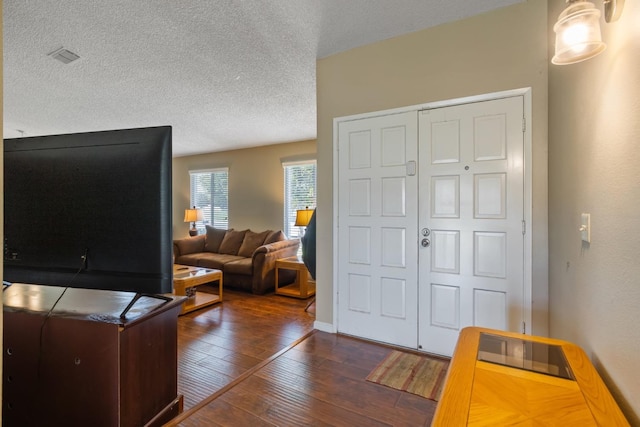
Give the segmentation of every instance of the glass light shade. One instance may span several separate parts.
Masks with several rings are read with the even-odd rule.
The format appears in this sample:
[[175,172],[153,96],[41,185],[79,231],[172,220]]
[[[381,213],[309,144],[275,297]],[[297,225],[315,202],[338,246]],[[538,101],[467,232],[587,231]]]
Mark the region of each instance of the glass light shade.
[[301,210],[297,210],[296,215],[296,220],[294,226],[297,226],[306,227],[309,223],[314,210],[312,209],[305,209]]
[[601,14],[599,10],[595,8],[593,3],[586,1],[577,1],[572,3],[560,14],[557,22],[554,26],[554,32],[556,33],[555,54],[552,59],[552,63],[562,65],[576,63],[593,57],[605,50],[606,46],[602,41],[599,20]]

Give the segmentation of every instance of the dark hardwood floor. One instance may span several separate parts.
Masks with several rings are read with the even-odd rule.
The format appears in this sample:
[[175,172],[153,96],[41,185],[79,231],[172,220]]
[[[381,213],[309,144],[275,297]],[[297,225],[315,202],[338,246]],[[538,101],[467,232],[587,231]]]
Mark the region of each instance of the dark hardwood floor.
[[366,377],[393,348],[345,336],[313,331],[314,304],[305,312],[308,301],[273,295],[257,296],[225,289],[224,303],[179,317],[178,391],[185,396],[185,412],[168,425],[193,426],[296,426],[306,425],[332,426],[415,426],[430,425],[436,402],[366,381]]
[[[313,329],[314,315],[312,305],[309,312],[305,312],[306,301],[274,295],[256,296],[251,294],[225,289],[223,302],[179,317],[178,324],[178,392],[184,395],[184,409],[190,408],[264,360],[286,347]],[[215,288],[204,285],[199,287],[199,291],[214,292]]]

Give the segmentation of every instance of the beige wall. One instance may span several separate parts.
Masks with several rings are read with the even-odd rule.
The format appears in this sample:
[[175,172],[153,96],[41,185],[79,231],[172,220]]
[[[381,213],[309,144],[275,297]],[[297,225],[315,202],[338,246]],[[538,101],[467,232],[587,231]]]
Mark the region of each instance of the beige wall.
[[[547,227],[547,11],[547,7],[544,1],[530,1],[475,17],[355,49],[319,60],[317,64],[318,132],[318,207],[317,320],[320,324],[333,324],[333,203],[333,119],[337,117],[525,87],[532,87],[533,143],[533,210],[534,286],[545,296],[548,278]],[[542,308],[533,314],[546,330],[547,323],[546,299],[534,301]]]
[[[640,316],[640,268],[639,255],[640,213],[636,210],[640,203],[640,1],[627,1],[619,22],[607,24],[602,20],[603,40],[609,45],[603,54],[588,61],[568,66],[549,66],[549,222],[551,335],[576,342],[588,353],[633,424],[640,426],[640,328],[637,323]],[[591,213],[592,232],[590,245],[582,245],[578,230],[581,212]],[[549,42],[553,43],[552,25],[564,7],[564,2],[549,0]]]
[[269,229],[280,230],[283,226],[284,200],[284,174],[282,162],[316,158],[316,141],[314,140],[207,154],[173,158],[173,227],[174,239],[188,236],[189,223],[183,223],[184,209],[189,208],[190,194],[189,170],[198,170],[225,167],[229,167],[229,227],[239,229],[249,228],[258,231]]

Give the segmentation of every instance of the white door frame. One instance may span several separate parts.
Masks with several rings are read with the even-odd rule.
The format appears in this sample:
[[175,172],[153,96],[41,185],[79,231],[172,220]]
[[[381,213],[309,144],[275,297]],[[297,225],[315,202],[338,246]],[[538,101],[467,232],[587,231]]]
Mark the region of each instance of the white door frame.
[[526,232],[524,238],[523,317],[526,324],[526,333],[530,335],[533,328],[532,321],[532,256],[533,252],[532,243],[532,194],[533,190],[532,171],[532,126],[531,122],[532,112],[532,90],[530,87],[504,91],[409,106],[386,110],[334,118],[333,123],[333,193],[332,232],[333,240],[332,255],[333,275],[332,279],[333,307],[333,314],[332,325],[315,325],[326,331],[336,332],[338,328],[338,233],[338,175],[339,171],[338,146],[338,127],[341,122],[419,110],[438,108],[485,101],[516,96],[524,96],[524,115],[527,123],[523,123],[524,129],[524,213]]

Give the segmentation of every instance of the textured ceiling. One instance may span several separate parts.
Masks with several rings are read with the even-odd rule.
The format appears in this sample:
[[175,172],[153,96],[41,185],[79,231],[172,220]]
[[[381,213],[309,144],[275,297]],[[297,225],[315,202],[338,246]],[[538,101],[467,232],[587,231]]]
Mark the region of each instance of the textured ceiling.
[[[180,1],[128,0],[91,1],[81,0],[36,1],[32,0],[3,0],[4,60],[4,138],[172,124],[174,156],[179,156],[316,138],[315,59],[356,47],[443,23],[453,21],[519,2],[524,0],[184,0]],[[62,46],[80,56],[79,60],[66,65],[47,55]]]

